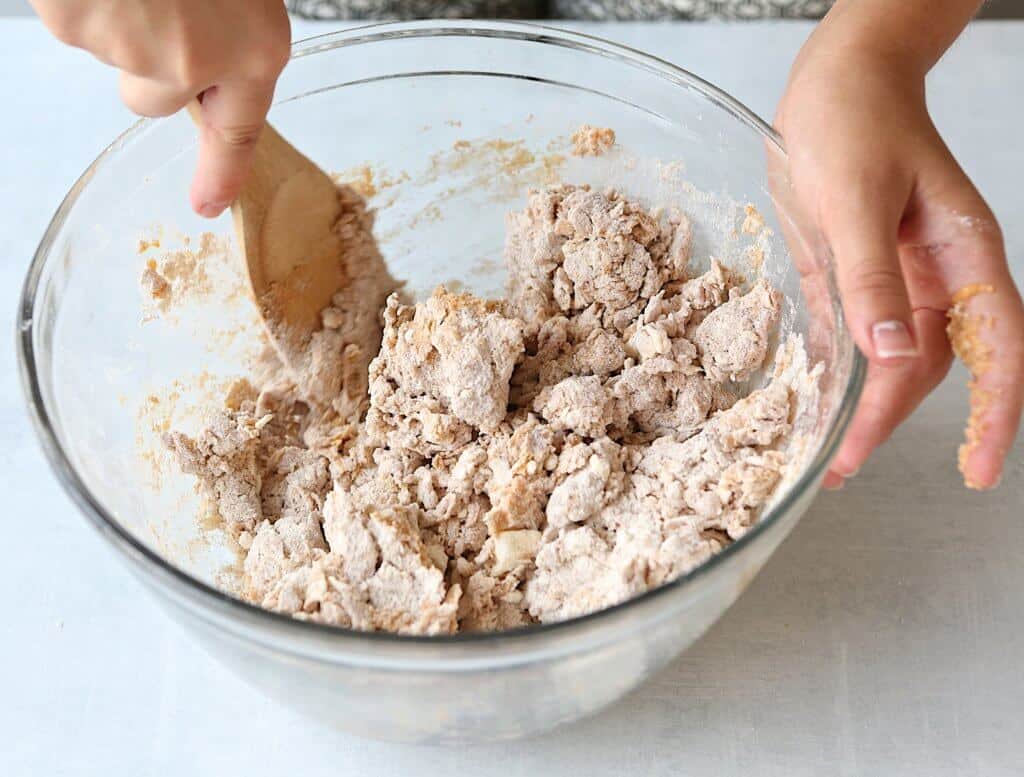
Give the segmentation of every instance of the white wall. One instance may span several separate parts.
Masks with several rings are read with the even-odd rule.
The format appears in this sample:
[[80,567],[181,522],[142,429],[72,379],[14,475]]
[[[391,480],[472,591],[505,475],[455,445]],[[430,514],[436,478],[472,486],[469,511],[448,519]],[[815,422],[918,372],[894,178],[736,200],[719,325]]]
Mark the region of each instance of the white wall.
[[5,15],[26,15],[32,12],[27,0],[0,0],[0,16]]

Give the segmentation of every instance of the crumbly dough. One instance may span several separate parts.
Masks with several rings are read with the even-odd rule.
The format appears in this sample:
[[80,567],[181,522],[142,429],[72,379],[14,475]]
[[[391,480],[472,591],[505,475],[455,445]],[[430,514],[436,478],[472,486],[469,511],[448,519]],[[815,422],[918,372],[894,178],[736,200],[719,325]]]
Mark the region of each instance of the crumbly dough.
[[616,134],[612,128],[595,127],[588,124],[584,124],[570,137],[574,147],[572,152],[574,156],[599,156],[610,150],[615,145]]
[[271,355],[254,382],[240,381],[207,427],[195,438],[172,432],[165,439],[186,472],[194,474],[244,551],[245,595],[256,604],[303,619],[359,629],[425,634],[502,629],[569,618],[612,605],[695,568],[749,529],[789,468],[785,451],[796,407],[796,379],[791,369],[737,400],[742,383],[764,366],[780,308],[778,294],[761,280],[749,287],[716,261],[704,274],[689,276],[692,225],[684,218],[663,219],[616,193],[563,184],[529,192],[525,209],[508,216],[505,254],[509,273],[507,299],[492,302],[438,288],[427,300],[411,305],[395,290],[380,310],[379,295],[394,287],[377,252],[369,252],[365,276],[384,280],[324,311],[325,332],[358,332],[360,341],[328,335],[317,358],[337,399],[328,406],[309,399],[309,376],[285,377]]
[[171,286],[167,279],[158,272],[157,266],[155,260],[149,260],[141,277],[140,282],[143,292],[155,300],[162,300],[167,298],[170,294],[171,290]]

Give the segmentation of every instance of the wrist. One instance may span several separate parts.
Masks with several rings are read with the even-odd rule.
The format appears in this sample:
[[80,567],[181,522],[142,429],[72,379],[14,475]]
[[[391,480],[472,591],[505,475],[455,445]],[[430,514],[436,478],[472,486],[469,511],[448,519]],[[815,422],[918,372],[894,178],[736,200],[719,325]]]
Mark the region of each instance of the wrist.
[[835,75],[856,75],[860,73],[884,72],[888,77],[905,84],[923,84],[925,76],[934,63],[932,58],[905,38],[876,35],[852,25],[847,26],[835,25],[827,26],[823,23],[815,32],[801,50],[793,68],[795,74],[805,71],[817,71]]
[[832,50],[847,58],[884,64],[893,69],[894,73],[922,79],[964,29],[980,5],[980,0],[945,0],[941,4],[928,0],[902,0],[898,4],[887,0],[838,0],[807,43],[816,50]]

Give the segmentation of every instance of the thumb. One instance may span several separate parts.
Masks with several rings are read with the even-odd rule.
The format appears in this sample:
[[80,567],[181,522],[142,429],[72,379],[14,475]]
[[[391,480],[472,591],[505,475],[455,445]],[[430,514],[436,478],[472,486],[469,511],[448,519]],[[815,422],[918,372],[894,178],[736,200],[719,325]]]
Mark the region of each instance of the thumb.
[[273,95],[274,81],[238,80],[223,83],[206,90],[202,96],[199,160],[191,189],[191,201],[194,210],[202,216],[213,218],[220,214],[238,195],[246,179]]

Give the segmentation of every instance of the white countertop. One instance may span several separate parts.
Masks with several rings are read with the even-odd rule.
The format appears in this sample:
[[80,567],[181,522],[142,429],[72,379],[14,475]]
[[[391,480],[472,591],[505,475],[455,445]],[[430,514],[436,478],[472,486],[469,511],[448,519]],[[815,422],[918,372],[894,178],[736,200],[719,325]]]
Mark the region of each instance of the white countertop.
[[[645,687],[597,717],[527,742],[456,750],[413,748],[363,741],[322,728],[265,699],[201,651],[152,602],[65,497],[47,469],[23,409],[12,348],[0,347],[0,492],[5,500],[0,590],[6,610],[0,624],[0,775],[413,775],[694,775],[780,777],[860,775],[1021,775],[1024,764],[1024,446],[1018,441],[1001,490],[981,496],[961,489],[953,461],[967,402],[960,370],[934,395],[841,493],[823,494],[740,601],[696,646]],[[33,20],[2,20],[0,26],[3,175],[0,179],[0,320],[10,327],[25,268],[49,217],[77,175],[131,119],[118,102],[115,78],[87,56],[53,43]],[[1024,172],[1024,23],[985,23],[973,27],[933,74],[930,97],[938,125],[1004,225],[1018,283],[1024,280],[1024,202],[1019,181]],[[585,30],[651,51],[709,78],[767,117],[781,92],[789,63],[811,27],[805,23],[747,25],[582,26]],[[314,23],[295,23],[296,38],[331,29]]]

